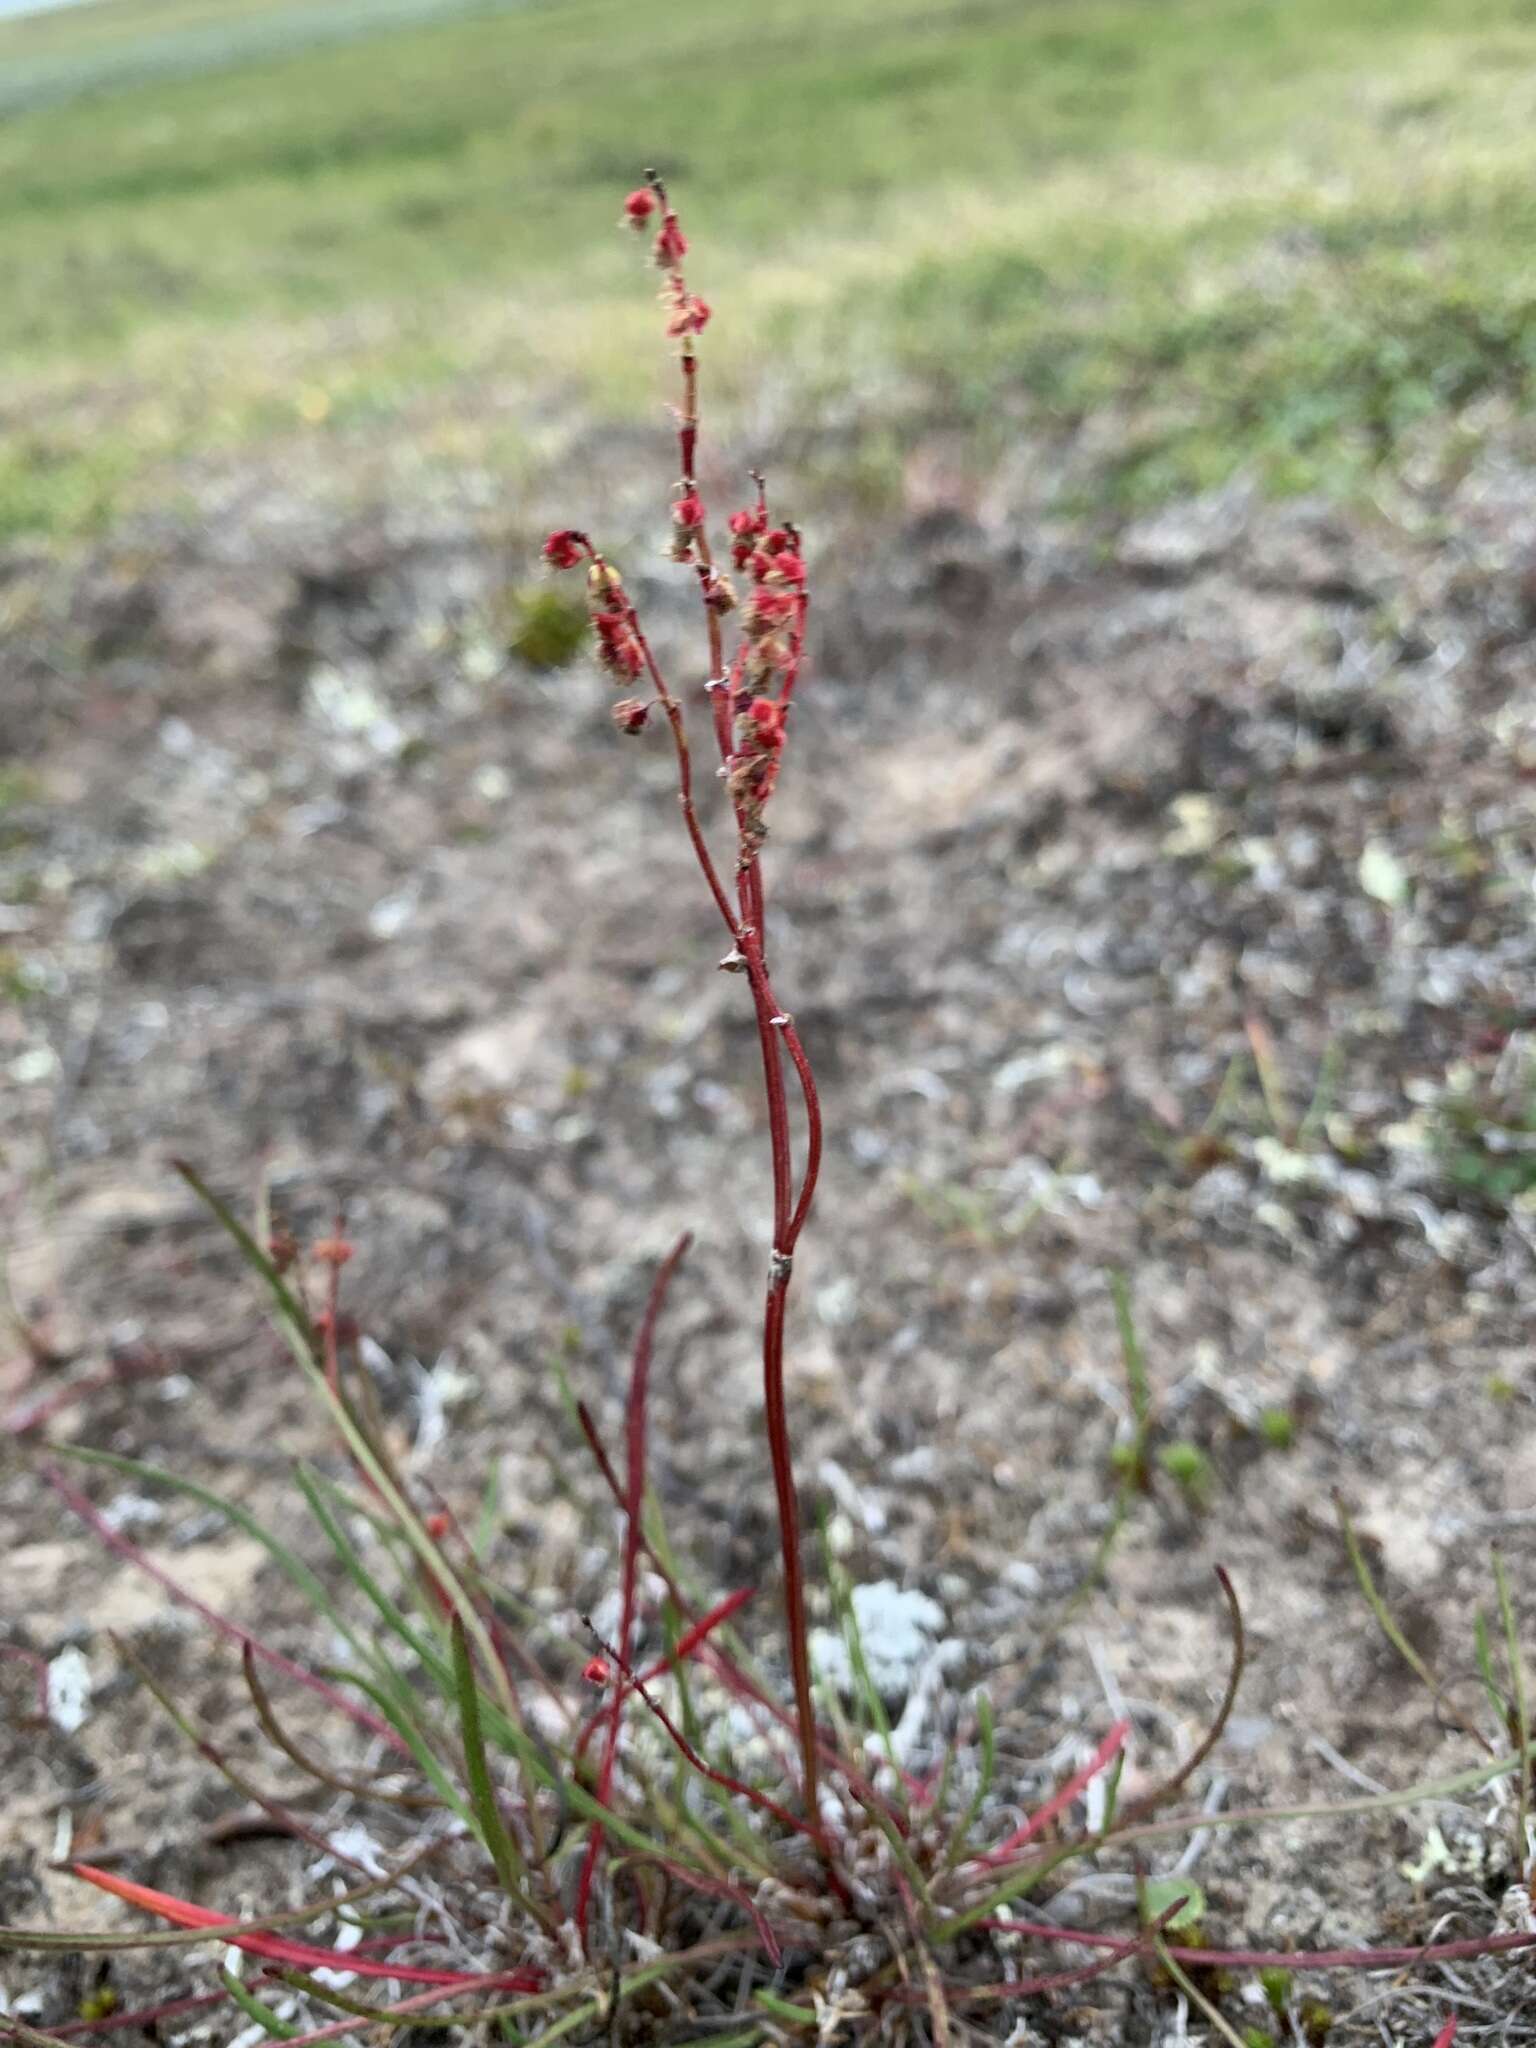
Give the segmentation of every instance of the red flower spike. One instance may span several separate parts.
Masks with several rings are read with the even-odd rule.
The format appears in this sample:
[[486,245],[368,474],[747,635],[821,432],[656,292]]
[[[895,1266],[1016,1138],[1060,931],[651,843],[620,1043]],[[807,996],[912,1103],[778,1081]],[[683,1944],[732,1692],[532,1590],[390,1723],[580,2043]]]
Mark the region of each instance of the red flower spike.
[[688,533],[696,532],[704,523],[705,508],[697,492],[689,491],[681,498],[675,501],[672,507],[672,516],[675,524],[682,530]]
[[657,205],[654,193],[644,186],[630,192],[624,202],[624,213],[629,225],[638,231],[642,229]]
[[775,554],[770,559],[769,574],[785,582],[797,585],[804,584],[806,574],[804,561],[796,552],[786,550]]
[[588,1661],[582,1672],[583,1681],[597,1685],[606,1686],[610,1683],[612,1674],[610,1667],[606,1660],[599,1656],[594,1656]]
[[543,545],[542,556],[547,565],[556,570],[567,570],[578,566],[583,558],[584,551],[579,534],[574,530],[560,530],[550,534]]

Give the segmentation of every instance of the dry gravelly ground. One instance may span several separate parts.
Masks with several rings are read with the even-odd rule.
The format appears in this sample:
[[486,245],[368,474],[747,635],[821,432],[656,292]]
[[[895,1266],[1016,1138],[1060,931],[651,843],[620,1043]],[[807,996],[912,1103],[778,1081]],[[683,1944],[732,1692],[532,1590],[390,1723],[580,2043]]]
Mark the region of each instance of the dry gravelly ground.
[[[1536,1288],[1522,1033],[1536,1023],[1531,879],[1536,866],[1536,471],[1488,459],[1420,528],[1226,496],[1103,536],[1047,523],[1008,476],[823,548],[814,661],[772,848],[779,974],[824,1079],[832,1152],[800,1270],[791,1383],[802,1473],[835,1498],[851,1568],[935,1595],[1023,1759],[1102,1733],[1116,1685],[1133,1706],[1148,1765],[1187,1743],[1219,1691],[1225,1644],[1210,1566],[1229,1565],[1249,1612],[1254,1665],[1217,1769],[1226,1802],[1352,1793],[1315,1738],[1391,1785],[1474,1761],[1372,1632],[1341,1560],[1329,1489],[1353,1503],[1416,1644],[1459,1679],[1496,1534],[1530,1603],[1536,1584],[1536,1427],[1528,1339]],[[656,1475],[679,1537],[721,1586],[773,1578],[749,1318],[763,1258],[764,1169],[747,1014],[677,830],[663,746],[614,737],[591,675],[533,676],[498,651],[495,605],[544,517],[599,504],[632,563],[653,537],[649,499],[575,450],[561,503],[523,505],[511,536],[490,487],[379,512],[321,510],[292,471],[211,483],[199,521],[140,530],[67,570],[19,554],[0,565],[3,944],[0,1116],[17,1296],[73,1373],[154,1367],[60,1419],[57,1431],[169,1463],[270,1511],[316,1427],[241,1281],[164,1162],[183,1152],[242,1200],[264,1164],[288,1220],[315,1232],[342,1199],[360,1252],[347,1277],[402,1434],[443,1398],[448,1434],[422,1468],[462,1506],[500,1459],[508,1578],[544,1585],[561,1612],[611,1585],[607,1521],[564,1425],[547,1361],[563,1346],[612,1421],[621,1355],[656,1252],[686,1223],[701,1242],[671,1314],[657,1393]],[[77,1735],[25,1727],[26,1673],[6,1663],[0,1918],[37,1924],[110,1918],[48,1869],[60,1813],[133,1874],[238,1910],[303,1893],[303,1857],[286,1846],[213,1839],[236,1802],[116,1672],[107,1627],[135,1636],[242,1757],[237,1675],[15,1463],[0,1467],[4,1641],[89,1654],[96,1702]],[[1199,1861],[1215,1936],[1288,1944],[1487,1930],[1511,1875],[1486,1796],[1470,1808],[1217,1837]],[[1214,1471],[1203,1505],[1161,1479],[1098,1597],[1026,1682],[1031,1646],[1093,1553],[1126,1414],[1105,1275],[1129,1273],[1167,1441],[1202,1446]],[[303,1624],[252,1547],[186,1507],[91,1482],[186,1582],[298,1648]],[[1101,1987],[1046,2031],[1138,2040],[1174,2023],[1170,2002]],[[57,2022],[92,1975],[7,1959],[0,1977]],[[1292,1111],[1270,1118],[1246,1061],[1249,1017],[1272,1036]],[[663,566],[647,577],[661,639],[684,646],[686,592]],[[0,1398],[25,1404],[63,1380],[11,1362]],[[176,1980],[142,1958],[116,1966],[125,1999]],[[1457,1867],[1408,1878],[1434,1819]],[[1264,1408],[1290,1409],[1296,1443],[1278,1450],[1254,1426]],[[1124,1922],[1114,1888],[1077,1908]],[[1440,1999],[1396,2014],[1415,2039]]]

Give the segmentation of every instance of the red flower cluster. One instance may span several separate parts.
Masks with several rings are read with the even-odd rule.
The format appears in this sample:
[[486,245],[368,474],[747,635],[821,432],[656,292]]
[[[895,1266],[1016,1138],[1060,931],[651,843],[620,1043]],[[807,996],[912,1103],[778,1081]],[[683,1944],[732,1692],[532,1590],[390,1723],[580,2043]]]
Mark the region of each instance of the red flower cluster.
[[592,618],[598,663],[617,681],[635,681],[644,669],[643,651],[626,610],[603,609],[594,612]]
[[796,599],[787,591],[760,586],[750,599],[745,616],[746,631],[755,640],[764,639],[792,623],[796,610]]
[[612,716],[621,733],[637,735],[645,728],[651,707],[643,700],[632,698],[617,700],[612,707]]
[[665,214],[655,242],[654,257],[658,267],[675,271],[687,253],[688,245],[675,213],[669,210]]
[[711,308],[703,298],[682,289],[679,281],[677,288],[667,294],[672,308],[667,330],[669,337],[676,339],[696,335],[702,332],[711,317]]
[[344,1239],[328,1238],[316,1242],[312,1247],[312,1257],[318,1262],[339,1268],[351,1260],[354,1255],[354,1247]]
[[641,187],[629,192],[624,203],[624,214],[629,225],[637,231],[642,230],[657,204],[654,193],[647,187]]
[[672,504],[672,518],[679,532],[691,538],[703,527],[705,516],[705,509],[701,499],[695,490],[690,489]]
[[605,1659],[594,1655],[584,1667],[581,1675],[585,1681],[596,1685],[605,1686],[610,1683],[612,1675],[610,1667]]
[[755,507],[742,509],[730,515],[728,523],[732,537],[732,555],[737,569],[745,568],[754,554],[758,537],[767,531],[768,517],[765,507],[760,504]]
[[735,745],[727,782],[737,813],[743,851],[757,852],[766,836],[765,808],[774,788],[785,743],[787,706],[770,696],[756,695],[736,720]]
[[586,552],[585,537],[575,530],[567,529],[550,533],[543,546],[542,557],[547,566],[558,571],[569,570],[579,565]]
[[753,743],[762,751],[777,752],[783,747],[785,735],[785,708],[779,701],[760,696],[753,699],[747,709],[747,717],[751,722]]

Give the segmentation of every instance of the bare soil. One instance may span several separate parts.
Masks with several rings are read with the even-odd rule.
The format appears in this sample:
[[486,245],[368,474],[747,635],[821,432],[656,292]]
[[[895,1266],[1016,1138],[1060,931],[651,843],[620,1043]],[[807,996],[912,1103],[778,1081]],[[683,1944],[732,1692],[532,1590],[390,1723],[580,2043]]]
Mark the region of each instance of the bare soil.
[[[814,536],[815,648],[769,854],[778,977],[822,1077],[831,1155],[798,1270],[790,1364],[798,1465],[855,1577],[921,1587],[944,1609],[957,1687],[988,1682],[1011,1758],[1062,1776],[1127,1701],[1147,1771],[1188,1749],[1222,1690],[1227,1640],[1213,1564],[1233,1573],[1252,1641],[1238,1718],[1191,1793],[1236,1806],[1355,1795],[1344,1768],[1396,1787],[1479,1760],[1377,1634],[1350,1577],[1329,1496],[1343,1493],[1408,1634],[1474,1715],[1472,1610],[1491,1607],[1490,1540],[1529,1599],[1536,1527],[1531,1070],[1536,850],[1536,471],[1488,460],[1446,501],[1388,518],[1225,494],[1114,531],[1047,520],[1027,465],[965,485],[917,451],[906,508]],[[611,1521],[560,1406],[557,1356],[615,1429],[624,1358],[654,1260],[683,1227],[697,1234],[657,1367],[655,1476],[677,1543],[719,1587],[761,1584],[753,1631],[771,1655],[776,1555],[752,1341],[768,1205],[754,1033],[682,839],[662,736],[619,739],[588,669],[540,675],[506,656],[501,621],[548,517],[601,506],[620,560],[651,560],[657,528],[640,448],[571,451],[562,498],[501,513],[486,478],[451,499],[341,506],[289,471],[206,480],[198,505],[65,564],[16,554],[0,565],[0,942],[11,999],[0,1014],[0,1131],[15,1298],[52,1358],[0,1354],[0,1402],[16,1421],[78,1379],[118,1373],[47,1430],[171,1466],[295,1527],[287,1461],[323,1440],[242,1276],[167,1162],[182,1154],[243,1207],[259,1186],[302,1238],[343,1210],[359,1254],[345,1277],[383,1403],[422,1479],[467,1514],[499,1471],[502,1572],[566,1619],[612,1590]],[[20,1452],[0,1467],[0,1642],[88,1656],[95,1696],[77,1733],[29,1726],[30,1672],[5,1660],[0,1921],[119,1924],[50,1863],[62,1845],[235,1912],[305,1896],[308,1850],[229,1826],[241,1805],[121,1671],[108,1630],[137,1641],[230,1754],[288,1785],[251,1735],[235,1662],[82,1527]],[[1288,1946],[1487,1932],[1509,1908],[1511,1822],[1487,1792],[1464,1805],[1213,1836],[1197,1859],[1213,1939]],[[181,1503],[95,1477],[79,1483],[187,1586],[292,1652],[313,1648],[308,1623],[253,1544]],[[1054,1629],[1107,1524],[1129,1415],[1108,1280],[1126,1274],[1158,1408],[1153,1477],[1098,1593]],[[1161,2038],[1172,2004],[1131,1983],[1036,2017],[1044,2037]],[[71,2018],[99,1968],[0,1958],[0,1982],[41,2025]],[[1447,1992],[1390,2005],[1360,1982],[1330,1987],[1342,2037],[1433,2026]],[[661,563],[635,575],[680,678],[698,673],[687,582]],[[111,1965],[125,2004],[206,1979],[206,1965],[162,1952]],[[1130,1908],[1112,1884],[1068,1909],[1123,1927]]]

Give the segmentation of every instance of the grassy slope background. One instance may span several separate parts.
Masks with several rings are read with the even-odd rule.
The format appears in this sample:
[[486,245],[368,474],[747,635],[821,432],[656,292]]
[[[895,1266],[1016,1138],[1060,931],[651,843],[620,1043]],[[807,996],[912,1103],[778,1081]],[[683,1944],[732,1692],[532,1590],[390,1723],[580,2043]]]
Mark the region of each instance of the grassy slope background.
[[[1525,407],[1536,372],[1535,6],[1526,0],[986,0],[784,0],[772,10],[640,10],[623,0],[315,0],[103,0],[0,27],[0,241],[11,286],[0,303],[0,532],[77,532],[166,487],[178,458],[293,434],[398,436],[426,459],[536,457],[525,394],[556,387],[580,404],[633,404],[625,358],[647,317],[630,288],[620,300],[603,226],[639,164],[655,159],[681,182],[705,260],[699,282],[731,312],[712,340],[718,375],[740,392],[770,377],[822,404],[855,387],[889,423],[907,406],[937,407],[983,437],[1107,420],[1073,489],[1137,503],[1251,467],[1275,486],[1355,488],[1432,426],[1475,435],[1489,406]],[[879,486],[879,434],[859,457]]]

